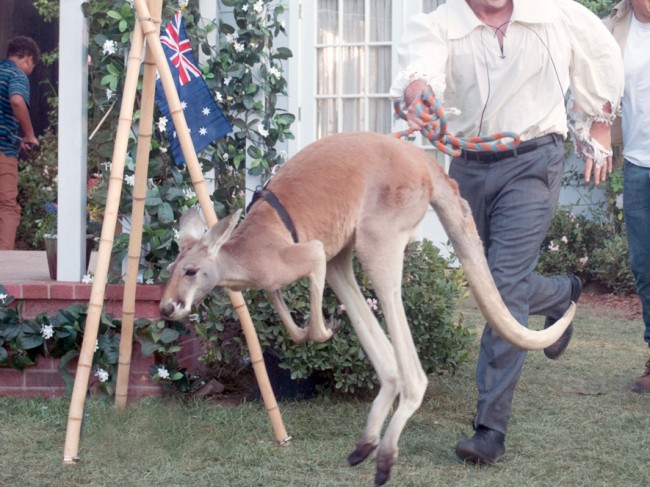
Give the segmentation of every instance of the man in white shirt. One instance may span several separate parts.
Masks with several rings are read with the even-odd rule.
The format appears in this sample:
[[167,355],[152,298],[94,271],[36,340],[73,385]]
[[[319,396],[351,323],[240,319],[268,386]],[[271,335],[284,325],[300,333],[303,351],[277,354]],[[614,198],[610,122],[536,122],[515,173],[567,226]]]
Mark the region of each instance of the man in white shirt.
[[[615,6],[605,23],[618,43],[623,55],[625,79],[625,86],[622,107],[622,132],[613,131],[613,143],[623,142],[624,167],[623,208],[630,254],[630,263],[636,281],[637,293],[641,301],[645,326],[644,339],[650,348],[650,0],[623,0]],[[650,393],[650,360],[648,360],[643,373],[632,386],[632,391],[642,393]]]
[[[578,152],[585,160],[585,181],[600,184],[611,170],[610,126],[618,109],[623,90],[622,58],[612,37],[596,16],[574,0],[449,0],[432,13],[417,15],[410,21],[398,52],[401,70],[391,86],[391,98],[401,99],[408,108],[409,127],[419,129],[425,124],[412,102],[427,89],[447,108],[448,132],[460,137],[483,136],[506,131],[520,133],[522,141],[517,149],[500,153],[465,151],[451,162],[450,175],[457,180],[462,196],[470,203],[492,273],[509,311],[525,326],[529,315],[546,315],[548,326],[579,298],[583,283],[574,275],[546,277],[533,273],[541,246],[557,206],[565,162],[563,140],[570,129]],[[505,438],[515,388],[527,353],[509,344],[495,334],[489,324],[484,328],[476,375],[479,394],[474,436],[458,443],[456,453],[464,462],[494,464],[505,454]],[[571,329],[544,353],[550,358],[557,358],[565,351],[571,336]],[[565,96],[570,88],[572,99],[565,106]]]

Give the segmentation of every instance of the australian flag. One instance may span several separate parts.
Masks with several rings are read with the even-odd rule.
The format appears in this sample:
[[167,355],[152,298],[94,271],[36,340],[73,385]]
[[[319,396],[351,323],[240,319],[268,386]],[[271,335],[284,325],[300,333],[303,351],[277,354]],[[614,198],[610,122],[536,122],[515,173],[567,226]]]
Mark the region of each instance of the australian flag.
[[[222,137],[233,129],[219,108],[208,88],[197,65],[184,25],[180,10],[169,23],[160,38],[177,90],[194,147],[198,154],[213,141]],[[156,102],[162,114],[158,122],[159,129],[166,132],[170,145],[171,151],[176,164],[183,165],[185,161],[172,119],[161,81],[159,78],[156,83]]]

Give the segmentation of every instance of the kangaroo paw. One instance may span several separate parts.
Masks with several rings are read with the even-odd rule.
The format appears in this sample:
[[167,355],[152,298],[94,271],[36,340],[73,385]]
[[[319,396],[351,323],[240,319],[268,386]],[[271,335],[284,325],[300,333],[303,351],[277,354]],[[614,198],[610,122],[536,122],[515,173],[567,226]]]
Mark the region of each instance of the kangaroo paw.
[[376,444],[368,443],[357,444],[357,445],[354,451],[348,456],[347,461],[350,466],[356,466],[362,462],[374,451],[377,446]]

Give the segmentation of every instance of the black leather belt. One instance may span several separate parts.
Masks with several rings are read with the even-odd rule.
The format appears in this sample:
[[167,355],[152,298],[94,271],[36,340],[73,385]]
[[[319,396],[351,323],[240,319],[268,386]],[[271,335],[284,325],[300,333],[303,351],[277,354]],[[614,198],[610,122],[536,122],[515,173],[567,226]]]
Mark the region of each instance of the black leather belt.
[[549,134],[537,138],[521,142],[515,149],[497,152],[489,151],[475,151],[462,149],[461,153],[461,157],[468,160],[483,162],[494,162],[530,152],[542,146],[552,143],[557,144],[562,143],[563,139],[561,135],[557,134]]

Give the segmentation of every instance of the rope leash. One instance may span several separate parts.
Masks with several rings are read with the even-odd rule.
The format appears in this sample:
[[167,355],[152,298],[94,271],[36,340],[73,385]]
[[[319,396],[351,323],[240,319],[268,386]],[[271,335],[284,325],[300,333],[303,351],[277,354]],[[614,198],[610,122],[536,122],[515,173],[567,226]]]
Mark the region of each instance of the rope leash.
[[[453,157],[459,157],[463,149],[475,151],[486,151],[497,152],[516,149],[520,142],[520,136],[513,132],[500,132],[489,136],[473,137],[456,137],[451,134],[447,133],[447,122],[442,105],[428,89],[422,93],[415,101],[416,105],[415,109],[418,116],[427,123],[420,131],[437,149]],[[401,100],[395,100],[394,109],[397,116],[406,120],[406,109],[402,105]],[[409,128],[405,130],[393,133],[395,137],[401,138],[413,134],[417,130]],[[433,114],[429,114],[423,107],[433,108]],[[511,142],[505,142],[504,139],[511,139]]]

